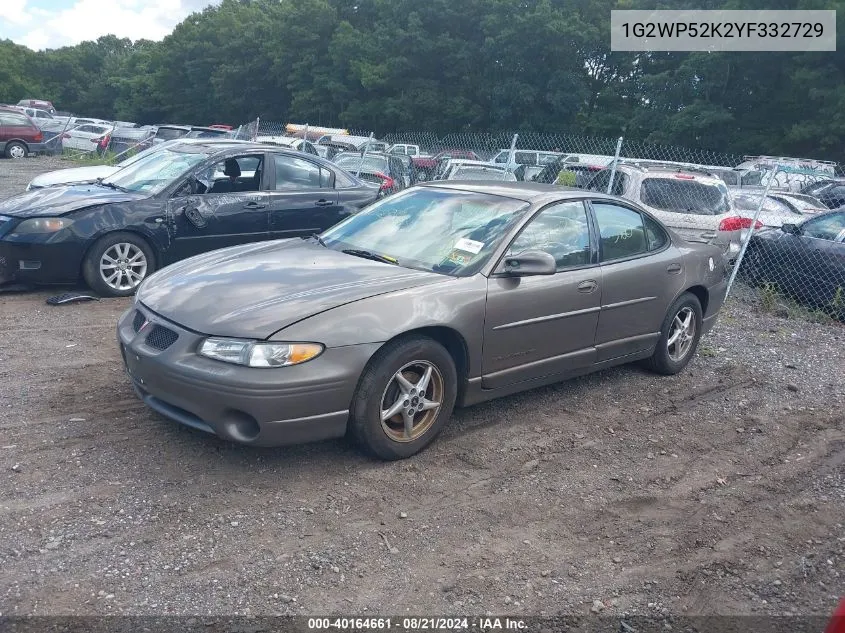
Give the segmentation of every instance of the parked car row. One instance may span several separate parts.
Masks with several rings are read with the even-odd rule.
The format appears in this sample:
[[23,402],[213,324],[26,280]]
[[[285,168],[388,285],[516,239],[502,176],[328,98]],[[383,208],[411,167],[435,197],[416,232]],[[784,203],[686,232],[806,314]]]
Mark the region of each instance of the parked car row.
[[[758,232],[750,244],[744,273],[748,279],[768,279],[767,253],[789,249],[790,275],[808,275],[800,249],[825,250],[809,240],[823,240],[832,254],[845,242],[845,213],[830,212],[810,194],[733,191],[706,169],[680,169],[672,165],[623,163],[610,168],[551,155],[544,165],[498,163],[443,152],[429,182],[419,186],[413,149],[373,151],[337,134],[315,142],[292,136],[259,137],[260,142],[187,136],[159,142],[114,166],[67,170],[35,179],[25,193],[0,203],[0,283],[75,283],[82,279],[101,296],[138,296],[118,327],[125,361],[141,398],[167,417],[239,442],[266,446],[351,433],[372,452],[388,460],[412,455],[433,440],[455,406],[644,357],[661,373],[675,373],[688,362],[702,333],[711,326],[722,300],[731,257],[761,202],[760,226],[783,226]],[[268,369],[287,367],[301,377],[300,393],[319,391],[320,399],[287,395]],[[565,171],[582,180],[580,189],[523,181],[529,168],[537,168],[534,179]],[[843,280],[828,269],[828,285],[817,283],[808,300],[829,300]],[[184,370],[226,395],[227,407],[209,391],[182,388]],[[555,323],[568,314],[571,336],[562,337]],[[341,150],[329,161],[318,155],[320,146]],[[221,373],[221,362],[242,368]],[[263,387],[274,391],[273,397],[258,396]],[[234,384],[251,385],[248,394]],[[283,422],[273,411],[287,411]]]
[[104,297],[130,295],[144,278],[158,268],[189,256],[229,245],[319,233],[377,199],[378,190],[324,159],[286,148],[229,139],[178,139],[153,147],[113,167],[100,167],[52,177],[52,182],[33,182],[25,193],[0,202],[0,281],[29,284],[85,282]]

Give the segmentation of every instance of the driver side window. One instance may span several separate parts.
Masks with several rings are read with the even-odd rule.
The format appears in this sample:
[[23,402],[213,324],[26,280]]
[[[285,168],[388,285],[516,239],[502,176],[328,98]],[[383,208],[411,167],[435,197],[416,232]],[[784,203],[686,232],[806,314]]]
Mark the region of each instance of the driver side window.
[[544,209],[529,222],[511,244],[508,256],[512,256],[527,250],[540,250],[551,254],[555,259],[558,270],[590,264],[590,235],[586,209],[583,203],[578,201],[556,203]]
[[199,194],[208,194],[252,192],[261,190],[262,167],[263,157],[259,155],[229,157],[214,164],[203,170],[198,176],[201,190],[195,193]]

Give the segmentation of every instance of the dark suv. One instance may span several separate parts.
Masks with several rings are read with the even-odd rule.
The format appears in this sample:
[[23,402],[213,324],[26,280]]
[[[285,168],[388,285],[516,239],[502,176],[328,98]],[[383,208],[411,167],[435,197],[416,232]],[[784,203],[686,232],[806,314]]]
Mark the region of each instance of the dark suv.
[[0,108],[0,150],[7,158],[24,158],[31,153],[44,153],[46,149],[42,132],[26,114],[10,108]]

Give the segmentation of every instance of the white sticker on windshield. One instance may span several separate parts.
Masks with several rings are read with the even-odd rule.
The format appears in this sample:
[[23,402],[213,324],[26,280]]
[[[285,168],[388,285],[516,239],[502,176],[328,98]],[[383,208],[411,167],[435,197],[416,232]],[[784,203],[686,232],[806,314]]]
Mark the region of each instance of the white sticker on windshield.
[[460,250],[474,254],[478,254],[484,246],[484,243],[472,240],[465,238],[460,238],[455,244],[454,248]]

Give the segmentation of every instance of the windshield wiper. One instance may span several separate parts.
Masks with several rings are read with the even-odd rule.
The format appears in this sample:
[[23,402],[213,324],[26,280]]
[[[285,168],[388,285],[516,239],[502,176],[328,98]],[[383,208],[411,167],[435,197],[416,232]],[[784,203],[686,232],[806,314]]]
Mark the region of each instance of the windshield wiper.
[[390,264],[397,265],[398,261],[392,258],[374,253],[366,250],[354,249],[345,249],[341,252],[359,257],[372,260]]
[[313,239],[320,245],[324,247],[329,247],[318,233],[313,233],[308,236],[303,236],[302,239],[304,240],[309,239]]
[[116,190],[124,192],[128,192],[129,190],[125,188],[110,182],[106,182],[102,180],[98,180],[97,184],[101,186],[107,187]]

